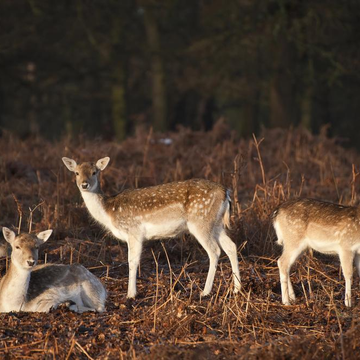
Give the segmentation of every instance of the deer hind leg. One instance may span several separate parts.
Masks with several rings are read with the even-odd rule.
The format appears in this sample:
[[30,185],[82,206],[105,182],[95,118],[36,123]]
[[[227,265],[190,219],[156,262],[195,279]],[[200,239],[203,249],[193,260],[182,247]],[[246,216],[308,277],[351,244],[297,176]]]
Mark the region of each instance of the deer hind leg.
[[129,274],[129,278],[127,298],[135,298],[137,290],[136,289],[136,284],[137,272],[139,265],[141,256],[142,248],[142,239],[134,236],[129,236],[128,243],[128,254]]
[[191,234],[195,237],[205,250],[207,252],[209,259],[209,268],[207,277],[204,289],[201,294],[201,296],[206,296],[210,294],[213,284],[214,279],[219,257],[220,257],[221,250],[216,240],[212,236],[210,232],[203,229],[199,226],[189,223],[188,228]]
[[219,239],[219,244],[226,254],[229,257],[232,269],[234,284],[234,292],[236,293],[240,291],[241,285],[238,260],[237,252],[237,248],[234,242],[228,237],[224,228],[222,228],[220,232]]
[[69,309],[70,310],[77,313],[90,312],[94,312],[97,310],[94,305],[89,298],[88,293],[87,295],[88,290],[86,284],[86,282],[84,282],[76,288],[74,292],[73,290],[68,296],[67,302],[66,302]]
[[91,311],[95,311],[102,312],[105,310],[105,306],[106,292],[103,286],[100,281],[96,277],[91,274],[87,274],[90,276],[89,280],[84,282],[81,286],[81,291],[80,296],[84,307],[91,309]]
[[[64,287],[56,288],[52,289],[51,294],[48,299],[48,305],[51,298],[52,304],[51,309],[56,309],[60,304],[64,304],[72,311],[79,313],[86,311],[94,311],[94,309],[86,308],[82,300],[81,295],[81,285],[71,289]],[[40,309],[36,311],[41,311]]]
[[288,276],[288,292],[290,301],[294,302],[296,299],[295,293],[291,282],[290,276]]
[[343,273],[345,280],[345,305],[349,307],[351,307],[351,288],[353,275],[353,271],[354,253],[350,250],[342,250],[339,254],[340,261]]
[[285,305],[290,305],[290,301],[295,301],[295,294],[291,283],[290,274],[290,270],[292,265],[303,251],[305,250],[305,246],[301,247],[294,247],[288,246],[284,241],[284,247],[283,252],[281,256],[278,260],[278,264],[280,276],[281,289],[282,297],[282,303]]

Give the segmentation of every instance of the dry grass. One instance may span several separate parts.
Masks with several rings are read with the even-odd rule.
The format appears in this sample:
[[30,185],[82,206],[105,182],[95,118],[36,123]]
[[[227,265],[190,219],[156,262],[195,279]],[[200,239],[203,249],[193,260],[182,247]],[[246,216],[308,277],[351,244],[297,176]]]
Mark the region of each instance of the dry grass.
[[[343,304],[344,284],[337,259],[319,255],[302,257],[292,269],[292,278],[298,299],[295,305],[288,307],[281,306],[280,287],[276,259],[281,250],[274,244],[274,233],[268,220],[272,209],[285,199],[299,195],[321,198],[346,204],[357,204],[356,191],[358,187],[357,168],[360,156],[343,148],[323,134],[315,136],[300,130],[267,130],[259,139],[240,140],[220,121],[211,133],[194,132],[184,129],[170,135],[172,145],[164,145],[161,135],[139,131],[134,137],[120,144],[82,139],[75,142],[67,140],[52,144],[40,139],[22,141],[6,133],[0,140],[0,225],[20,227],[22,231],[38,231],[53,227],[55,233],[41,254],[42,261],[69,263],[80,262],[100,277],[109,291],[106,313],[77,315],[62,308],[45,315],[21,313],[0,315],[0,357],[8,358],[83,359],[170,359],[222,359],[226,358],[267,359],[341,359],[358,358],[360,354],[358,338],[360,334],[358,292],[355,281],[354,288],[355,306],[348,310]],[[224,184],[233,190],[234,200],[231,236],[238,246],[243,289],[237,297],[231,293],[231,268],[226,256],[221,258],[211,298],[199,298],[200,290],[204,285],[208,264],[206,254],[195,241],[188,237],[162,242],[147,242],[143,254],[138,283],[139,295],[135,301],[126,301],[127,278],[126,247],[103,232],[99,226],[91,222],[71,175],[62,164],[61,156],[69,156],[79,160],[95,160],[106,155],[112,159],[102,178],[106,193],[115,193],[127,187],[139,187],[195,177],[207,178]],[[0,262],[3,275],[9,261],[5,256]]]

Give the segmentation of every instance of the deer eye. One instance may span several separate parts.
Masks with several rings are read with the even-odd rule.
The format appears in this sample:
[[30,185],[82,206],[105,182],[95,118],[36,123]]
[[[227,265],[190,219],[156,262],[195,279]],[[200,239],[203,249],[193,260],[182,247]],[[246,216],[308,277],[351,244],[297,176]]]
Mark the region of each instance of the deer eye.
[[76,176],[80,175],[79,174],[79,172],[75,172]]
[[20,246],[16,246],[16,249],[20,249]]
[[93,176],[96,175],[96,171],[95,170],[92,174]]

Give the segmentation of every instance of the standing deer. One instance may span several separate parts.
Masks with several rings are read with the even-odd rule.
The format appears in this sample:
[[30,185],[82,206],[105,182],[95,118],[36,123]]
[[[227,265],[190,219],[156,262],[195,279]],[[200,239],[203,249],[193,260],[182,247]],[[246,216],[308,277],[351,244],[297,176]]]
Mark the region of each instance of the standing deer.
[[38,260],[38,249],[40,245],[47,241],[53,230],[42,231],[36,235],[26,234],[15,235],[10,229],[3,227],[2,231],[5,239],[12,246],[11,263],[10,268],[0,282],[0,312],[22,311],[31,312],[46,312],[62,303],[74,303],[69,305],[70,310],[81,313],[85,311],[96,311],[103,312],[105,308],[106,291],[99,279],[82,266],[77,264],[71,265],[52,264],[36,265]]
[[353,273],[353,264],[355,259],[356,267],[360,276],[360,208],[340,205],[327,202],[310,199],[296,199],[287,201],[278,207],[273,214],[273,223],[278,239],[277,243],[283,246],[283,252],[278,261],[280,275],[282,298],[283,304],[288,305],[295,300],[295,295],[289,275],[290,269],[292,265],[302,252],[309,248],[325,254],[338,254],[343,273],[345,280],[345,305],[351,307],[351,288]]
[[210,261],[208,274],[202,296],[206,296],[211,292],[218,261],[222,248],[230,259],[233,274],[234,286],[234,292],[238,292],[240,288],[240,278],[236,246],[226,234],[225,226],[229,226],[230,216],[230,200],[228,191],[221,185],[207,180],[191,180],[176,182],[145,188],[124,191],[114,196],[105,196],[100,187],[99,174],[108,165],[110,158],[104,157],[95,163],[87,162],[78,165],[74,160],[64,157],[62,159],[67,168],[76,174],[76,182],[89,212],[94,218],[117,238],[127,243],[128,248],[129,280],[127,298],[134,298],[136,294],[136,279],[143,243],[146,240],[161,239],[175,237],[187,230],[194,236],[207,252]]

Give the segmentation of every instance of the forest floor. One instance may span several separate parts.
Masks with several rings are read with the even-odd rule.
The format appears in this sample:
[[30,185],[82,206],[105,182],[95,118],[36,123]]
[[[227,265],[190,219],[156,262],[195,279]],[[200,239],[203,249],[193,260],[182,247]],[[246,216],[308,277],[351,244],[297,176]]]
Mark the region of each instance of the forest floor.
[[[305,254],[292,268],[291,277],[297,297],[293,305],[283,307],[276,260],[281,253],[269,217],[274,208],[284,200],[298,196],[314,197],[349,205],[357,205],[359,154],[343,147],[339,140],[328,138],[325,133],[315,136],[303,130],[267,130],[257,139],[239,139],[221,122],[210,133],[196,132],[185,129],[165,135],[142,131],[121,143],[89,140],[85,138],[67,139],[54,143],[38,138],[21,140],[5,132],[0,139],[0,225],[27,232],[37,232],[50,228],[55,231],[40,253],[40,262],[81,263],[101,279],[108,291],[105,313],[75,314],[63,306],[47,314],[31,313],[0,314],[0,358],[17,359],[294,359],[355,359],[360,357],[360,297],[358,276],[354,273],[353,308],[344,307],[344,283],[338,258],[317,254]],[[200,298],[208,268],[207,254],[194,239],[187,235],[177,239],[147,242],[143,251],[138,280],[138,297],[134,300],[127,300],[127,248],[90,219],[73,178],[60,160],[63,155],[81,162],[109,156],[112,160],[102,176],[102,186],[107,195],[126,189],[197,177],[220,182],[232,190],[233,210],[229,234],[238,247],[242,288],[239,294],[233,295],[230,260],[222,253],[211,296]],[[5,274],[10,258],[0,257],[1,277]]]

